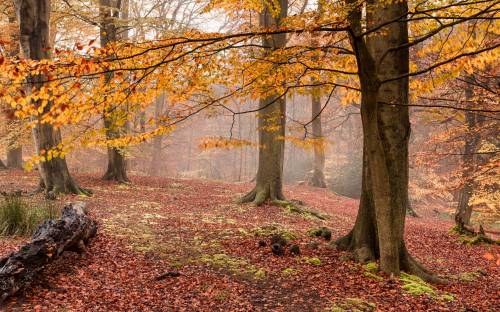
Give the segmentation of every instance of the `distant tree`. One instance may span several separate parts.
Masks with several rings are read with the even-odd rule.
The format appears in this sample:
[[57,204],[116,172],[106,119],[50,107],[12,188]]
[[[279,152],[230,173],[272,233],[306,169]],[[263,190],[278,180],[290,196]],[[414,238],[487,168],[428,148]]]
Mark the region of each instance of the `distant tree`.
[[[274,200],[284,200],[283,187],[284,142],[286,119],[286,95],[275,94],[259,100],[258,126],[259,136],[259,160],[255,188],[247,194],[241,199],[241,203],[250,202],[260,205],[269,199]],[[268,28],[279,27],[283,19],[287,16],[288,4],[288,0],[279,0],[279,7],[274,9],[280,11],[275,17],[268,6],[265,6],[263,10],[260,14],[260,26]],[[271,51],[285,47],[286,43],[286,34],[275,34],[277,35],[264,36],[262,40],[262,45]]]
[[[7,29],[10,41],[6,46],[6,55],[10,57],[19,57],[20,53],[19,28],[18,17],[16,11],[15,0],[8,0],[6,3],[6,11],[8,19],[8,24]],[[22,147],[20,144],[20,136],[11,131],[10,136],[10,141],[7,148],[7,167],[12,168],[21,169],[23,164],[22,155]],[[14,115],[12,107],[4,111],[7,116],[10,124],[12,124],[11,130],[19,127],[15,127],[20,121],[13,118]]]
[[[106,47],[109,43],[113,43],[121,39],[125,39],[126,30],[122,27],[120,34],[117,24],[120,18],[124,19],[128,18],[128,1],[114,0],[100,0],[99,7],[101,19],[100,30],[100,41],[101,47]],[[124,149],[114,146],[107,146],[107,169],[103,177],[106,180],[112,180],[121,183],[129,182],[127,175],[127,166],[124,151]],[[107,139],[111,140],[116,139],[123,135],[127,130],[126,118],[122,116],[125,112],[121,109],[115,106],[111,106],[104,113],[103,120]],[[109,80],[113,79],[113,73],[108,73],[106,79]]]

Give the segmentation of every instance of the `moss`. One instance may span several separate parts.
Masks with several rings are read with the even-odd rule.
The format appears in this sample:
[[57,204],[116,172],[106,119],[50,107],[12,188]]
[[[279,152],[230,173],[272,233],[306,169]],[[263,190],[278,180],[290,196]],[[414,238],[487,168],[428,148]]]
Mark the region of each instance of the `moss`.
[[254,272],[254,274],[255,278],[260,279],[262,279],[266,277],[266,272],[262,269],[256,269],[258,270]]
[[454,295],[449,293],[447,293],[440,295],[438,298],[438,300],[451,302],[455,300],[455,299]]
[[366,271],[364,272],[363,273],[363,274],[365,277],[379,281],[383,281],[383,278],[380,276],[371,272]]
[[297,234],[292,231],[282,227],[283,226],[281,226],[277,224],[274,223],[270,224],[259,227],[254,228],[249,231],[254,234],[256,236],[262,236],[267,237],[275,235],[279,235],[285,239],[288,240],[294,240],[297,238]]
[[364,270],[368,272],[375,273],[379,271],[378,264],[375,262],[369,262],[363,266]]
[[312,229],[307,232],[309,236],[313,237],[317,237],[321,236],[321,235],[323,231],[321,227],[320,228],[316,228]]
[[315,257],[304,257],[303,256],[302,261],[308,264],[317,266],[321,265],[321,260],[319,258]]
[[265,278],[267,274],[266,274],[265,270],[256,267],[249,263],[244,259],[235,257],[222,253],[220,254],[205,254],[201,255],[198,259],[199,262],[206,263],[213,266],[226,269],[230,272],[237,275],[251,277],[257,279],[261,279]]
[[436,292],[433,287],[424,281],[419,277],[402,272],[400,278],[403,283],[402,289],[409,294],[416,296],[425,294],[431,297],[436,297]]
[[460,274],[459,273],[458,280],[465,282],[471,282],[475,280],[481,275],[479,272],[475,271],[471,272],[465,272]]
[[316,211],[307,209],[306,207],[302,206],[302,203],[292,201],[280,200],[275,200],[274,199],[273,204],[284,208],[287,213],[294,214],[298,214],[306,218],[311,219],[315,219],[326,220],[327,218],[328,217]]
[[286,269],[282,270],[282,274],[288,276],[297,274],[299,271],[298,269],[290,268],[284,268]]
[[342,302],[336,303],[329,307],[326,311],[329,312],[346,312],[350,311],[355,312],[353,311],[360,312],[368,312],[375,311],[377,308],[376,304],[372,302],[366,301],[360,298],[347,298]]

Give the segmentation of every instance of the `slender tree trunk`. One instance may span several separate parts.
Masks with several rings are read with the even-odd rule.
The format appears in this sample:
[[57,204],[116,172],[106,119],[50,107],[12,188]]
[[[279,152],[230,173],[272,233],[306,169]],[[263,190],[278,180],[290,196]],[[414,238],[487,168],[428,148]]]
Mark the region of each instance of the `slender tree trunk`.
[[[7,6],[7,11],[9,26],[9,35],[11,42],[7,47],[7,51],[8,56],[13,57],[20,56],[20,38],[18,18],[17,13],[15,1],[10,0]],[[17,169],[21,169],[23,164],[22,157],[22,147],[19,143],[20,137],[11,133],[11,140],[9,143],[9,147],[7,151],[7,167]],[[8,118],[10,123],[15,128],[20,126],[20,120],[15,120],[15,116],[14,118]],[[14,115],[10,108],[6,113],[9,117]]]
[[[35,60],[50,59],[49,31],[50,11],[50,0],[24,0],[20,2],[20,39],[25,57]],[[83,191],[76,185],[69,172],[65,159],[57,157],[39,163],[39,171],[42,179],[41,184],[45,189],[46,193],[52,196],[58,193],[79,193]],[[33,130],[33,135],[36,149],[39,155],[44,156],[46,151],[57,149],[57,146],[62,143],[60,130],[47,123],[41,123],[39,118],[37,125]],[[32,76],[29,80],[33,88],[41,88],[46,77],[42,75]],[[47,113],[51,107],[50,102],[44,109],[43,113]]]
[[[467,131],[465,135],[464,150],[462,160],[463,166],[462,179],[464,184],[459,193],[459,198],[455,216],[455,221],[459,231],[465,231],[465,227],[469,225],[473,208],[471,204],[469,203],[474,191],[474,180],[473,175],[477,165],[477,161],[474,153],[476,152],[480,142],[480,135],[477,128],[478,124],[477,115],[473,112],[467,111],[465,114],[466,127]],[[471,101],[473,97],[473,87],[469,82],[465,89],[466,100]],[[467,80],[472,80],[472,77],[467,77]]]
[[[158,135],[153,138],[151,153],[151,159],[149,169],[149,174],[152,176],[159,176],[159,164],[161,160],[162,147],[163,135]],[[155,101],[155,121],[157,126],[161,125],[160,124],[160,119],[164,105],[165,99],[165,94],[161,94]]]
[[22,169],[23,165],[22,154],[22,148],[23,147],[19,146],[18,147],[12,148],[7,151],[7,166],[10,168],[18,169]]
[[[283,96],[278,98],[278,95],[273,95],[259,101],[258,125],[259,137],[259,160],[255,188],[240,200],[242,202],[252,202],[258,205],[263,204],[267,199],[276,200],[283,200],[283,174],[284,152],[285,143],[283,139],[285,135],[286,98]],[[280,25],[282,19],[287,16],[288,0],[279,0],[280,12],[278,17],[273,17],[267,6],[260,15],[260,25],[264,27],[275,27]],[[270,48],[271,50],[285,47],[286,43],[286,34],[280,34],[263,38],[263,45]]]
[[317,144],[314,145],[314,151],[313,172],[309,185],[322,188],[326,188],[326,185],[324,173],[325,162],[324,139],[322,132],[321,109],[320,93],[313,91],[312,100],[312,133],[313,137]]
[[[358,215],[354,227],[350,233],[337,241],[337,246],[342,249],[348,249],[354,251],[356,259],[363,262],[380,259],[380,270],[388,274],[399,275],[401,270],[417,275],[427,280],[438,280],[410,256],[405,246],[403,238],[406,212],[408,204],[408,142],[410,134],[410,128],[408,104],[408,78],[382,83],[380,81],[407,74],[409,70],[409,50],[399,47],[408,42],[408,30],[406,21],[390,22],[378,32],[369,36],[366,40],[359,36],[351,36],[351,42],[356,53],[362,93],[361,112],[363,127],[363,164],[362,193]],[[392,20],[403,19],[408,10],[406,1],[388,3],[375,1],[366,15],[368,29]],[[361,9],[356,6],[349,16],[349,21],[354,34],[361,34]],[[400,48],[386,54],[388,50],[395,47]]]
[[[120,13],[122,9],[122,1],[118,0],[100,0],[101,27],[100,32],[100,39],[101,47],[104,47],[110,43],[116,42],[118,38],[117,28],[114,21],[120,17]],[[129,182],[127,175],[127,164],[124,153],[124,150],[118,147],[108,146],[107,151],[108,156],[107,169],[102,179],[114,181],[121,183],[125,183]],[[117,119],[122,118],[120,111],[115,108],[109,108],[109,111],[104,113],[104,126],[106,130],[106,137],[110,140],[118,138],[127,131],[126,125],[120,126]],[[108,81],[112,79],[112,74],[108,74],[106,78]]]

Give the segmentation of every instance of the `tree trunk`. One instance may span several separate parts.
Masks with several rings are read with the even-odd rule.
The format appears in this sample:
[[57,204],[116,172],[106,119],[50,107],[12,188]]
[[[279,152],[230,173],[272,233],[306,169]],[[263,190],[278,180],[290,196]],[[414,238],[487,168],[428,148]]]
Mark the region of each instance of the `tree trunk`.
[[[7,45],[7,55],[11,57],[16,57],[20,56],[20,42],[19,25],[15,1],[11,0],[8,4],[6,9],[8,17],[9,27],[9,36],[11,43]],[[17,135],[14,135],[10,134],[11,139],[9,143],[9,147],[7,151],[7,168],[21,169],[23,164],[22,157],[22,148],[17,141],[20,139]],[[6,114],[10,123],[15,126],[19,124],[19,120],[15,120],[14,114],[12,109],[6,108]]]
[[[273,95],[259,101],[258,123],[259,139],[259,157],[255,188],[241,199],[240,202],[252,202],[258,205],[263,204],[267,199],[276,200],[284,200],[283,190],[283,183],[284,143],[286,115],[286,100],[285,96]],[[260,25],[267,28],[279,26],[282,19],[287,16],[288,0],[279,0],[280,10],[279,16],[273,17],[267,6],[260,15]],[[280,34],[262,38],[263,46],[267,47],[273,50],[285,47],[286,43],[286,34]]]
[[312,134],[315,141],[314,150],[313,173],[310,181],[309,182],[310,185],[315,187],[326,188],[324,172],[325,163],[324,138],[322,134],[321,107],[321,99],[320,95],[317,91],[313,91],[312,100]]
[[[393,20],[403,19],[408,10],[406,0],[392,3],[376,2],[366,16],[368,29],[389,22],[378,34],[369,35],[366,40],[359,36],[350,36],[356,54],[362,93],[361,112],[363,127],[363,164],[362,193],[358,215],[354,227],[350,233],[337,241],[338,248],[351,250],[355,253],[356,259],[363,262],[379,259],[381,271],[391,275],[399,275],[401,270],[417,275],[427,280],[438,280],[433,275],[414,260],[407,251],[403,238],[406,212],[408,205],[408,142],[410,134],[410,128],[408,104],[408,78],[382,83],[380,81],[407,74],[409,70],[409,49],[400,48],[385,55],[389,49],[401,46],[408,42],[408,32],[407,23],[402,21],[389,23]],[[354,34],[361,34],[361,9],[357,6],[349,16],[349,21]]]
[[[151,158],[149,170],[149,175],[154,176],[159,176],[159,164],[161,160],[162,147],[163,135],[158,135],[153,138],[151,153]],[[164,105],[165,99],[165,94],[160,94],[162,95],[158,96],[155,102],[155,122],[158,127],[161,123],[160,117],[161,117]]]
[[22,148],[23,147],[19,146],[18,147],[12,148],[7,151],[7,165],[9,168],[18,169],[22,169],[23,165],[22,154]]
[[8,298],[29,285],[37,274],[49,263],[60,257],[63,252],[68,250],[83,251],[90,238],[94,237],[97,231],[97,224],[86,215],[84,203],[80,203],[70,204],[63,208],[60,220],[50,220],[46,221],[40,225],[33,235],[30,242],[8,256],[0,260],[0,305]]
[[[100,0],[101,27],[100,32],[100,41],[101,47],[104,47],[110,43],[115,42],[118,40],[117,28],[113,20],[120,18],[121,4],[122,4],[120,0]],[[103,177],[104,180],[108,180],[115,181],[119,183],[125,183],[129,182],[127,175],[127,165],[124,153],[124,150],[113,146],[108,146],[107,151],[108,159],[106,172]],[[119,138],[122,134],[126,132],[126,125],[122,126],[118,125],[117,119],[124,118],[115,107],[111,107],[103,116],[104,122],[104,126],[106,130],[106,138],[109,140]],[[107,74],[106,78],[108,81],[112,79],[112,74]],[[127,7],[124,14],[128,14],[128,9]]]
[[0,160],[0,169],[7,169],[7,168],[4,163],[3,163],[1,159]]
[[[50,11],[50,0],[23,0],[20,5],[20,36],[21,45],[25,57],[35,60],[50,59],[49,31]],[[82,191],[73,180],[69,172],[65,158],[55,157],[51,159],[43,161],[39,164],[39,170],[42,180],[42,184],[47,194],[68,193],[80,193]],[[57,149],[58,145],[62,143],[60,130],[55,128],[49,124],[40,122],[41,117],[38,117],[38,123],[33,129],[33,136],[37,153],[41,156],[45,156],[47,151]],[[40,88],[46,79],[45,75],[31,76],[29,80],[33,88]],[[51,109],[50,102],[44,109],[42,113],[45,114]]]
[[[464,184],[459,194],[459,199],[455,216],[455,222],[460,232],[466,231],[465,227],[469,226],[473,208],[469,203],[474,191],[474,180],[473,175],[477,165],[475,154],[480,142],[480,135],[477,128],[478,125],[477,114],[468,110],[465,114],[465,119],[467,132],[465,134],[464,151],[462,159],[463,166],[462,179]],[[473,86],[468,82],[465,91],[465,97],[468,102],[473,99]],[[468,77],[467,80],[472,80],[472,77]]]

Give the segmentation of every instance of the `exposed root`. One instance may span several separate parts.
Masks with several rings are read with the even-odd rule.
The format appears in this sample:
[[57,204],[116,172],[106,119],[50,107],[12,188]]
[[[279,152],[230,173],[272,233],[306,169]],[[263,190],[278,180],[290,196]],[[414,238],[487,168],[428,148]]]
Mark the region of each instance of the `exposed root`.
[[261,206],[263,204],[268,200],[274,201],[279,200],[284,200],[283,194],[278,194],[274,191],[271,190],[271,187],[260,187],[256,186],[253,190],[248,193],[238,200],[238,204],[248,203],[252,203],[257,206]]
[[104,180],[109,181],[113,181],[119,184],[129,184],[131,183],[127,176],[121,175],[115,174],[115,173],[111,171],[110,173],[109,171],[101,178]]
[[401,254],[400,259],[400,264],[401,270],[413,275],[420,277],[424,281],[437,284],[446,284],[449,282],[444,279],[439,277],[421,264],[411,256],[404,245],[403,245]]
[[[446,280],[441,278],[426,268],[411,256],[403,243],[402,245],[400,259],[400,270],[419,277],[424,281],[439,284],[447,284]],[[353,233],[352,230],[350,233],[336,240],[335,243],[337,249],[345,251],[352,251],[356,262],[365,263],[377,260],[377,252],[368,246],[354,246]]]
[[272,201],[272,204],[285,208],[289,211],[288,212],[300,214],[305,216],[309,216],[317,218],[321,220],[326,220],[327,218],[328,217],[316,211],[307,208],[307,207],[303,206],[303,203],[299,201],[291,200],[279,200],[277,199]]
[[477,233],[473,228],[466,226],[463,222],[459,222],[459,219],[455,218],[458,224],[452,230],[460,235],[461,235],[460,240],[464,243],[474,245],[483,243],[487,244],[496,245],[500,245],[500,240],[495,240],[487,236],[484,229],[481,224]]

